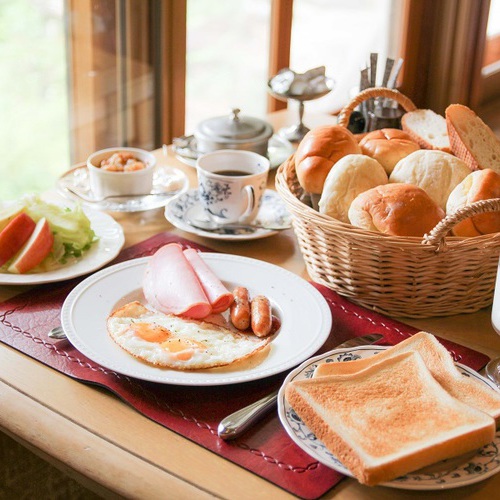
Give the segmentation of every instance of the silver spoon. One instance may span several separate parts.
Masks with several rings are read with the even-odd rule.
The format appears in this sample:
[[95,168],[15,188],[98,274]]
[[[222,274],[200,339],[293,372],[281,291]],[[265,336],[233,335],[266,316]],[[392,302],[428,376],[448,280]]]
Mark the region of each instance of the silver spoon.
[[118,203],[125,202],[133,200],[141,200],[145,199],[149,197],[171,197],[179,192],[179,190],[176,190],[168,192],[155,192],[143,194],[135,194],[113,195],[100,198],[97,198],[89,196],[84,193],[74,189],[68,186],[65,186],[64,189],[77,196],[86,202],[91,203],[100,203],[104,201],[112,201]]
[[210,220],[196,219],[186,219],[186,222],[193,227],[207,231],[217,232],[226,233],[224,232],[243,231],[254,232],[258,229],[262,229],[272,231],[279,231],[289,229],[290,225],[285,226],[281,225],[263,224],[256,223],[248,224],[242,224],[234,223],[220,225]]

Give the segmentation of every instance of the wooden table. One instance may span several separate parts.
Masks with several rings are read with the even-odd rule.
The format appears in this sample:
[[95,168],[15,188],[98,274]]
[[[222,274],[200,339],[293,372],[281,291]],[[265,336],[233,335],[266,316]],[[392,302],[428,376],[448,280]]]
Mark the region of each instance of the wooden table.
[[[292,498],[285,491],[159,425],[144,417],[109,393],[77,382],[5,345],[0,342],[0,429],[98,494],[108,497],[124,496],[139,498],[206,498],[215,497],[244,499],[267,498]],[[239,243],[205,239],[174,228],[163,216],[163,209],[148,212],[112,214],[125,230],[127,247],[162,231],[169,231],[221,251],[257,258],[283,267],[306,278],[307,274],[293,231],[288,230],[270,238]],[[473,314],[442,318],[402,321],[493,356],[500,355],[500,339],[490,325],[490,308]],[[326,498],[413,498],[417,495],[429,498],[494,498],[500,488],[500,475],[477,484],[444,492],[416,492],[383,488],[369,488],[347,478],[324,497]],[[171,150],[166,158],[157,150],[158,161],[183,169],[188,175],[192,186],[196,185],[195,170],[176,159]],[[295,118],[286,111],[273,114],[270,119],[277,129]],[[305,116],[310,126],[333,122],[333,118],[326,116]],[[25,288],[0,286],[0,299],[5,299]],[[274,182],[274,172],[268,181],[271,187]]]

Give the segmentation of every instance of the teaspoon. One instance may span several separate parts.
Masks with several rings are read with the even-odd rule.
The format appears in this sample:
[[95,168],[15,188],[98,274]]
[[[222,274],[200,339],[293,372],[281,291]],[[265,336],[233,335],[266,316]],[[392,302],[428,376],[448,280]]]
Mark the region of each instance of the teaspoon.
[[232,224],[226,224],[220,225],[212,221],[199,219],[186,219],[187,223],[193,227],[207,231],[219,232],[236,231],[240,230],[252,232],[258,229],[262,229],[272,231],[279,231],[288,229],[292,226],[277,226],[254,223],[250,224],[240,224],[236,223]]

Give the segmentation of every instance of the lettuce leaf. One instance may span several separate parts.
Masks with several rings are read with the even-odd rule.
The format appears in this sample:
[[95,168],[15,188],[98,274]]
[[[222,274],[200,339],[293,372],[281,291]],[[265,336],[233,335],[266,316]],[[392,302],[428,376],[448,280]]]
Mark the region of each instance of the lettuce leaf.
[[93,243],[97,238],[94,231],[92,230],[90,221],[80,205],[70,208],[46,202],[37,195],[29,195],[22,200],[25,205],[25,212],[37,222],[39,220],[45,216],[54,235],[54,243],[52,253],[53,260],[63,265],[69,258],[80,257],[84,251],[88,250]]

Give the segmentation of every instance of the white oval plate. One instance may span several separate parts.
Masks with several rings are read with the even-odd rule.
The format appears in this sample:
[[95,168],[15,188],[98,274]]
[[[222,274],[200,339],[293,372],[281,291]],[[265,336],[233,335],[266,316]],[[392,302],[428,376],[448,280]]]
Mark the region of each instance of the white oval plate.
[[[90,187],[90,182],[88,172],[86,165],[82,165],[70,170],[60,177],[57,183],[57,189],[59,193],[70,200],[79,202],[94,209],[121,212],[133,212],[149,210],[163,207],[176,196],[186,191],[189,184],[187,175],[179,169],[165,166],[157,166],[154,174],[153,183],[153,188],[150,195],[146,195],[118,201],[112,199],[99,201],[95,196]],[[69,191],[67,188],[73,189],[75,193]],[[162,193],[157,197],[155,194]],[[76,194],[81,193],[81,197]]]
[[106,330],[106,319],[117,306],[142,296],[142,281],[148,257],[127,261],[102,270],[83,281],[68,295],[61,312],[61,319],[63,328],[73,346],[96,363],[122,374],[148,381],[177,385],[208,386],[232,384],[260,379],[282,372],[296,366],[316,352],[329,337],[331,326],[331,315],[329,307],[321,294],[308,282],[296,275],[277,266],[257,260],[228,254],[200,253],[202,257],[230,291],[237,286],[247,286],[251,297],[261,293],[270,299],[274,314],[281,320],[281,327],[272,341],[267,356],[256,366],[244,366],[192,371],[181,371],[157,367],[142,362],[121,349],[110,337]]
[[[215,231],[208,231],[195,227],[188,223],[187,218],[188,210],[190,215],[203,220],[206,216],[199,201],[199,194],[197,189],[191,189],[172,200],[165,208],[165,218],[176,227],[190,233],[209,238],[222,240],[239,241],[264,238],[277,234],[278,231],[266,229],[257,228],[249,230],[245,229],[225,229],[222,227]],[[263,194],[260,207],[256,219],[256,223],[265,224],[280,227],[291,226],[291,217],[287,210],[285,205],[278,193],[270,189],[266,189]]]
[[72,262],[67,265],[51,271],[28,274],[22,274],[0,273],[0,285],[34,285],[61,281],[73,278],[87,274],[99,269],[116,257],[122,248],[125,240],[122,227],[108,214],[84,208],[84,212],[90,220],[92,229],[94,230],[98,239],[76,262]]
[[[500,457],[499,453],[500,439],[500,431],[497,431],[494,442],[473,453],[439,462],[381,485],[400,489],[423,490],[450,489],[476,483],[500,472]],[[278,399],[278,415],[286,431],[293,441],[304,451],[321,463],[349,477],[353,477],[349,470],[341,463],[311,431],[294,411],[286,400],[285,395],[285,386],[292,381],[311,378],[315,369],[318,364],[328,362],[339,362],[368,357],[388,348],[383,346],[363,346],[355,348],[337,349],[310,359],[294,370],[287,376],[279,392]],[[496,390],[495,385],[467,366],[457,363],[457,367],[466,375],[475,378]]]

